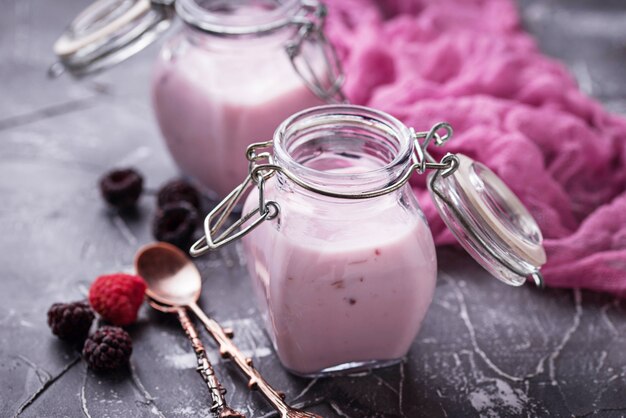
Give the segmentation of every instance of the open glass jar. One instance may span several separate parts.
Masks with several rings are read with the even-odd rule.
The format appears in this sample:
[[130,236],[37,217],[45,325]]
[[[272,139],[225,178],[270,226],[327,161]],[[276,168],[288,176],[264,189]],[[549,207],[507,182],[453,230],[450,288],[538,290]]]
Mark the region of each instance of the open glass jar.
[[178,15],[184,24],[163,46],[156,63],[152,84],[153,107],[162,133],[170,153],[182,172],[208,191],[212,191],[221,197],[234,188],[247,171],[247,163],[239,158],[253,139],[270,137],[278,124],[288,116],[300,110],[325,103],[344,102],[341,86],[343,77],[335,52],[324,36],[323,27],[326,9],[320,2],[308,0],[98,0],[77,17],[53,48],[61,61],[53,68],[56,73],[65,70],[78,77],[105,69],[136,53],[155,39]]
[[[296,374],[311,376],[390,364],[401,360],[409,350],[433,297],[437,267],[433,238],[407,179],[413,174],[432,170],[428,180],[430,190],[443,218],[460,242],[476,259],[499,279],[513,285],[521,285],[531,276],[539,286],[542,281],[539,270],[545,259],[541,234],[535,222],[518,199],[488,168],[463,155],[448,154],[438,163],[427,152],[429,144],[443,145],[452,135],[451,127],[444,123],[435,125],[430,131],[417,133],[388,114],[359,106],[335,105],[317,107],[295,114],[283,122],[274,133],[273,141],[255,144],[248,149],[249,176],[205,218],[205,237],[195,243],[190,252],[195,257],[242,237],[250,274],[277,354],[284,366]],[[241,219],[224,228],[231,210],[250,188]]]

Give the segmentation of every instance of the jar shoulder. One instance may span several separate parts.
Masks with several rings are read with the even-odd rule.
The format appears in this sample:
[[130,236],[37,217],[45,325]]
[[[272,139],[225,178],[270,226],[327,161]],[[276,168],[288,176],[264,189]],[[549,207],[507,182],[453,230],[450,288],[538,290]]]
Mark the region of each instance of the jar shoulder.
[[162,46],[156,62],[157,66],[169,71],[180,72],[201,79],[205,82],[218,82],[222,85],[239,84],[246,80],[254,79],[257,84],[280,82],[284,84],[296,81],[300,82],[299,78],[295,72],[283,44],[279,43],[267,45],[260,44],[255,47],[247,46],[241,49],[237,44],[213,46],[211,41],[199,43],[188,36],[185,31],[180,31],[167,40]]
[[[290,240],[315,247],[374,247],[378,245],[393,245],[397,242],[404,241],[404,245],[409,245],[415,241],[421,246],[434,247],[432,236],[418,202],[410,189],[377,198],[360,201],[351,201],[305,196],[278,188],[275,181],[269,181],[265,193],[266,199],[276,201],[281,210],[279,216],[270,222],[269,233],[283,236]],[[244,208],[245,212],[252,210],[258,206],[258,192],[254,190],[248,195]]]

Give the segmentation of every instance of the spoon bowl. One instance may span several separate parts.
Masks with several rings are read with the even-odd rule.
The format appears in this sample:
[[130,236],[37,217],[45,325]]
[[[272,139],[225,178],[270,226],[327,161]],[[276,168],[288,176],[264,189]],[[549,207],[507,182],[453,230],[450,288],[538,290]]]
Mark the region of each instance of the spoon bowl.
[[[201,288],[201,277],[200,273],[194,264],[181,250],[174,246],[163,242],[159,242],[143,246],[137,253],[134,261],[136,273],[145,280],[148,286],[147,295],[161,305],[186,306],[194,303],[199,299]],[[156,309],[163,310],[158,307],[153,305]]]

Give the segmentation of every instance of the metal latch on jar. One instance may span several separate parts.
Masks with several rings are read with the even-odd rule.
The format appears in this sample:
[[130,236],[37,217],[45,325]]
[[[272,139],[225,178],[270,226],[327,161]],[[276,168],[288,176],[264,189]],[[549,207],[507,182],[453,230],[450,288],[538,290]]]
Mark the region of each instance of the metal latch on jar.
[[[290,41],[284,46],[294,69],[309,89],[320,98],[329,103],[345,103],[347,100],[342,90],[342,86],[345,78],[343,70],[335,49],[329,42],[324,33],[323,29],[327,13],[327,7],[318,1],[307,0],[303,1],[304,15],[295,17],[291,22],[299,27],[295,38]],[[308,41],[319,46],[327,76],[327,80],[317,74],[315,67],[316,63],[307,57],[303,51]]]

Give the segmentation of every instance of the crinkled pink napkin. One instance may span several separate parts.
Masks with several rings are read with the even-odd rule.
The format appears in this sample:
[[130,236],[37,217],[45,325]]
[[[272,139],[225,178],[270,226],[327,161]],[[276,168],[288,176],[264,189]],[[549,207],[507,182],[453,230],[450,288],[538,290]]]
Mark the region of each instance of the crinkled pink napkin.
[[[626,295],[626,121],[608,113],[596,102],[580,92],[575,81],[562,64],[541,54],[532,38],[521,29],[515,4],[508,0],[326,0],[330,9],[327,33],[340,53],[347,75],[346,92],[352,102],[384,110],[419,130],[427,130],[433,123],[444,120],[451,123],[455,130],[455,137],[445,149],[464,153],[486,164],[504,180],[529,208],[543,231],[549,261],[543,270],[548,286],[578,287]],[[414,185],[438,245],[456,242],[439,217],[427,193],[423,176]]]

